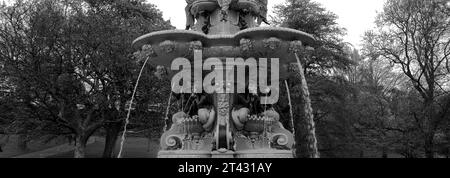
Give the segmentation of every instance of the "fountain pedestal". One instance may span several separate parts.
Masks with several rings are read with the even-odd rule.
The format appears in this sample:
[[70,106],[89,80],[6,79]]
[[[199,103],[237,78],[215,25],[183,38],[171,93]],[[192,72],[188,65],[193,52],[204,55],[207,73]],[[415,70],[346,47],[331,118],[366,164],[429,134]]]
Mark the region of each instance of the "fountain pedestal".
[[213,151],[211,154],[211,158],[235,158],[235,152],[228,150],[224,150],[222,151]]

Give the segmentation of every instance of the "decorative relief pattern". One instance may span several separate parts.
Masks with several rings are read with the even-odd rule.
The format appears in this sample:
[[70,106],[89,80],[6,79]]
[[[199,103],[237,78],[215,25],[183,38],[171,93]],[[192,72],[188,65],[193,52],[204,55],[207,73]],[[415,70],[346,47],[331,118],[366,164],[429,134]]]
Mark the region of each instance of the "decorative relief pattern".
[[280,47],[281,43],[281,40],[277,39],[279,38],[272,37],[271,38],[264,40],[264,47],[269,50],[276,50]]
[[279,134],[274,134],[271,138],[271,142],[279,146],[285,146],[289,143],[289,139],[287,135],[282,133],[277,133]]
[[303,44],[302,42],[297,40],[298,41],[291,41],[289,46],[288,51],[290,53],[297,53],[297,54],[301,52],[303,48]]
[[183,140],[180,136],[176,135],[171,135],[166,138],[166,144],[168,148],[168,149],[173,150],[183,149],[181,148],[183,147],[182,140]]
[[246,38],[240,40],[240,46],[241,52],[246,53],[250,52],[254,50],[254,41],[249,39],[244,39]]
[[175,43],[173,41],[167,40],[163,42],[160,45],[161,48],[167,53],[173,53],[171,52],[175,51]]
[[219,116],[223,117],[227,117],[229,114],[230,103],[229,102],[228,94],[218,94],[218,98],[217,107],[219,108],[217,108]]
[[203,45],[201,41],[192,41],[191,43],[190,41],[189,47],[189,51],[190,55],[193,55],[195,50],[201,50],[203,49]]
[[157,55],[154,50],[152,46],[150,45],[143,45],[142,50],[142,54],[146,55],[144,56],[152,57],[156,57]]

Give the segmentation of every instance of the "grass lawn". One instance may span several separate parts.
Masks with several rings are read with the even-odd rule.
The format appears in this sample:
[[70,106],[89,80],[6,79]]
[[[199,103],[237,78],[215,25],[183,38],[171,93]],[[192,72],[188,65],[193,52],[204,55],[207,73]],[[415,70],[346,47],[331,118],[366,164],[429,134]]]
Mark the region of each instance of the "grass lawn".
[[[18,135],[11,135],[7,144],[2,147],[3,151],[4,152],[0,152],[0,158],[8,158],[17,156],[29,153],[31,153],[43,150],[57,146],[65,143],[67,141],[66,140],[62,138],[53,140],[48,143],[44,143],[43,140],[39,140],[31,141],[27,144],[28,149],[26,150],[22,150],[18,149],[17,144]],[[3,135],[1,135],[2,140],[3,142]]]
[[[125,158],[156,158],[159,150],[159,142],[156,140],[152,140],[150,143],[150,150],[148,147],[148,139],[146,138],[128,137],[124,145],[123,156]],[[105,142],[102,138],[94,143],[87,146],[86,151],[86,158],[101,158],[103,153],[104,146]],[[62,153],[49,157],[50,158],[73,158],[73,151]],[[118,154],[120,145],[120,138],[116,144],[115,154]]]

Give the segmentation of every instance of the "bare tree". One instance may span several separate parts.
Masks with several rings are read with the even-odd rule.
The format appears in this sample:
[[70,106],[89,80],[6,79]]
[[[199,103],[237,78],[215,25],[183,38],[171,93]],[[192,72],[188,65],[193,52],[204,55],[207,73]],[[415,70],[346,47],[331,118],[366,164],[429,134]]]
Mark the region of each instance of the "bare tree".
[[379,16],[377,20],[377,30],[366,32],[365,39],[365,48],[371,50],[374,55],[378,55],[389,60],[401,69],[411,82],[414,88],[421,96],[423,110],[413,114],[423,136],[423,143],[426,156],[430,158],[434,156],[434,139],[438,126],[443,120],[442,114],[443,110],[437,102],[437,99],[447,92],[442,86],[444,81],[450,76],[448,67],[450,52],[450,18],[449,13],[450,9],[446,0],[426,0],[422,1],[408,0],[388,0],[385,5],[384,10]]

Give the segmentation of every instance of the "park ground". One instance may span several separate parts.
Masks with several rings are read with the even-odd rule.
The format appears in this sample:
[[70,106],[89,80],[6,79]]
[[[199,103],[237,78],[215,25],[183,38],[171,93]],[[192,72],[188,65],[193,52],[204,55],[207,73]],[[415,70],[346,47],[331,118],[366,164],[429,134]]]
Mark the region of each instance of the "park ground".
[[[22,150],[18,149],[16,142],[18,136],[11,136],[9,142],[3,147],[3,152],[0,153],[0,158],[73,158],[73,146],[69,144],[63,139],[56,139],[51,141],[47,143],[43,140],[38,140],[29,142],[27,146],[27,150]],[[159,149],[159,144],[156,138],[150,141],[146,138],[132,137],[128,137],[124,145],[123,156],[125,158],[156,158],[157,152]],[[93,137],[89,142],[86,149],[86,158],[101,158],[102,156],[104,146],[105,142],[103,137]],[[117,143],[116,149],[114,153],[116,154],[119,152],[120,142],[120,138]]]
[[[36,140],[28,143],[28,149],[25,151],[18,151],[20,150],[17,146],[17,136],[11,136],[11,137],[7,145],[3,147],[3,151],[0,155],[0,158],[73,158],[74,153],[73,150],[73,145],[67,143],[66,139],[55,139],[47,143],[43,140]],[[125,158],[156,158],[159,150],[159,144],[158,139],[151,139],[149,143],[149,138],[135,137],[127,137],[124,145],[123,156]],[[86,158],[101,158],[103,153],[105,142],[104,138],[100,137],[92,137],[89,141],[86,150]],[[379,158],[380,153],[374,152],[369,152],[364,156],[367,158]],[[114,152],[116,156],[119,151],[120,145],[120,140],[119,138]],[[396,154],[389,154],[388,158],[400,158],[403,156]]]

